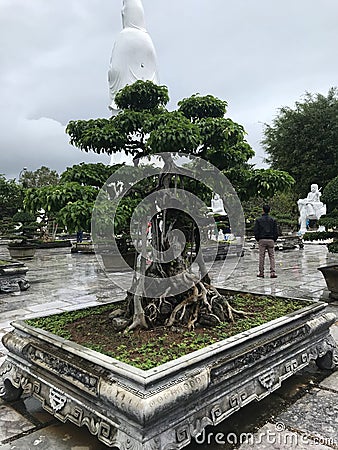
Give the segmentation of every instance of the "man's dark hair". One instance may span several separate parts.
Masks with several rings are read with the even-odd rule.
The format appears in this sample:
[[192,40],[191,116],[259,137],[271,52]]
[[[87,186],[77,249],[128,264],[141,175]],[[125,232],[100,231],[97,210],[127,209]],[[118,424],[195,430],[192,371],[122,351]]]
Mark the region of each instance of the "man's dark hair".
[[269,213],[271,208],[270,207],[269,205],[265,204],[264,206],[263,204],[263,209],[264,213],[268,213],[267,214]]

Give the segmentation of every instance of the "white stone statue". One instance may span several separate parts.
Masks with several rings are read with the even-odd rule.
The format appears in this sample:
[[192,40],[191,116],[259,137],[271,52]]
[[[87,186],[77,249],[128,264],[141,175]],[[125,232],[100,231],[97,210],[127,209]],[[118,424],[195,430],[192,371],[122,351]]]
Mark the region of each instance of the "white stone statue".
[[122,13],[122,20],[123,28],[116,40],[112,51],[108,76],[110,98],[111,102],[109,108],[112,111],[113,115],[117,115],[118,109],[115,103],[115,97],[118,91],[127,85],[131,85],[138,80],[149,80],[159,85],[156,58],[156,52],[151,38],[146,29],[143,5],[141,0],[123,0]]
[[208,208],[211,210],[209,214],[213,214],[226,215],[226,213],[224,209],[223,201],[218,193],[214,193],[212,198],[211,201],[211,207]]
[[218,241],[225,241],[226,239],[226,238],[222,229],[220,229],[218,233]]
[[321,216],[326,214],[326,205],[320,201],[321,193],[319,188],[317,184],[312,184],[311,189],[306,198],[302,199],[299,199],[297,203],[300,215],[299,221],[300,225],[300,233],[305,233],[307,229],[306,224],[307,220],[318,220]]

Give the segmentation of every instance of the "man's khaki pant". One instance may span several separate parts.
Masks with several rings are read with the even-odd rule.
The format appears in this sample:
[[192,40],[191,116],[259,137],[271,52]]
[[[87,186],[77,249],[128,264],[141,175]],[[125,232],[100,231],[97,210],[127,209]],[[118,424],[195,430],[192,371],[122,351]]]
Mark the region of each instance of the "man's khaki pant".
[[265,275],[264,274],[264,272],[265,254],[267,250],[270,262],[270,273],[273,274],[275,273],[275,254],[274,249],[275,243],[273,239],[260,239],[259,242],[259,274]]

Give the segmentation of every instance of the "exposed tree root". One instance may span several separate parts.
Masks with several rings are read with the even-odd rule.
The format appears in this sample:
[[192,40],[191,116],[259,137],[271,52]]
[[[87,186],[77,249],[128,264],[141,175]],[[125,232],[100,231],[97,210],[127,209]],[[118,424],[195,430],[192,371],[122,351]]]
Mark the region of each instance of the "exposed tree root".
[[238,310],[232,307],[228,299],[218,291],[215,287],[200,280],[190,273],[183,273],[181,282],[190,283],[194,282],[193,286],[183,293],[175,296],[170,295],[171,288],[167,289],[160,298],[150,298],[129,294],[129,304],[127,310],[124,312],[123,319],[114,317],[117,327],[121,328],[124,320],[126,331],[134,330],[138,328],[144,329],[151,328],[158,326],[175,327],[175,328],[193,330],[198,326],[207,326],[211,327],[226,322],[234,322],[236,317],[246,317],[252,314],[244,311]]

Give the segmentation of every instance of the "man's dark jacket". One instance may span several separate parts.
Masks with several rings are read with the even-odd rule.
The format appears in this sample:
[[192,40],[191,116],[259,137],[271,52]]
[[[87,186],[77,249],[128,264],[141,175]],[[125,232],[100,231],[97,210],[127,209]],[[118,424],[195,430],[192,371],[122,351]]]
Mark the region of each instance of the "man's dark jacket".
[[276,220],[270,216],[265,212],[260,218],[256,219],[254,226],[254,235],[256,240],[258,241],[261,239],[272,239],[276,241],[278,237],[278,228]]

